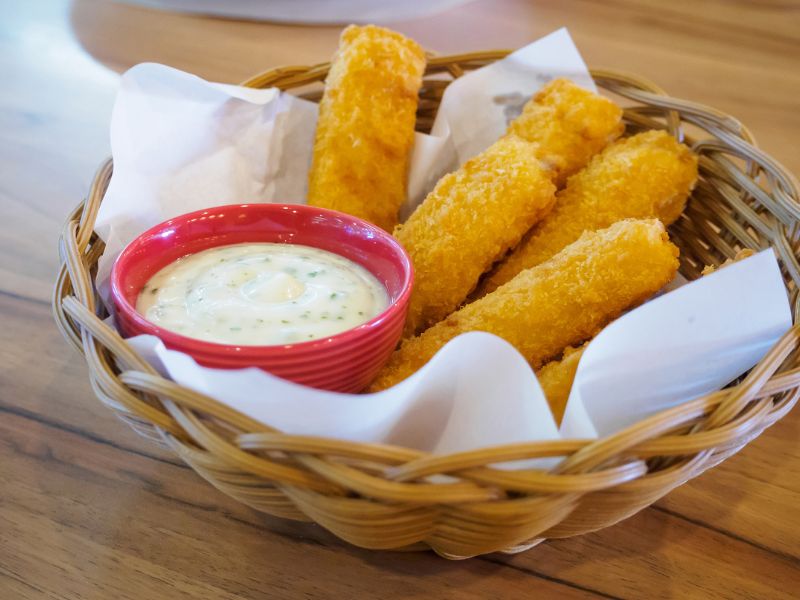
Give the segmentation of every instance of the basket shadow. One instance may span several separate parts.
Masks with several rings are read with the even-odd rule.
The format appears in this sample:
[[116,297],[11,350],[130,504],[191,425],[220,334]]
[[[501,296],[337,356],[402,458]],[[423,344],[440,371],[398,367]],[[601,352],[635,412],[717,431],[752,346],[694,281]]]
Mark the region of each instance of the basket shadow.
[[[465,587],[470,585],[470,580],[477,578],[485,579],[500,572],[508,571],[510,567],[488,557],[478,557],[473,560],[454,561],[441,558],[430,550],[399,551],[395,550],[372,550],[356,546],[339,538],[318,524],[292,521],[246,508],[226,496],[222,502],[230,505],[231,511],[239,512],[243,509],[249,513],[251,524],[257,531],[282,538],[292,544],[300,544],[313,553],[315,548],[336,552],[340,559],[351,560],[387,575],[403,577],[403,594],[396,597],[415,597],[411,588],[419,586],[418,592],[421,598],[432,581],[446,580],[448,588],[456,593],[462,579]],[[245,552],[239,557],[244,561],[259,564],[264,562],[264,554],[257,550],[249,554]]]
[[[646,508],[626,520],[595,532],[562,539],[549,540],[525,552],[514,555],[493,554],[486,558],[531,573],[597,593],[610,590],[619,589],[621,578],[620,565],[663,562],[666,555],[664,551],[666,545],[681,544],[686,540],[687,532],[676,530],[668,518],[650,508]],[[667,577],[661,587],[663,597],[672,597]]]
[[[796,547],[791,538],[781,542],[786,530],[770,518],[770,514],[793,504],[798,489],[792,480],[786,478],[786,469],[791,457],[800,455],[800,412],[794,410],[722,463],[658,501],[655,507],[694,521],[725,534],[733,528],[733,534],[770,545],[778,543],[777,550],[791,554]],[[765,513],[760,507],[760,501],[768,495],[776,505]],[[779,531],[770,531],[777,526]]]

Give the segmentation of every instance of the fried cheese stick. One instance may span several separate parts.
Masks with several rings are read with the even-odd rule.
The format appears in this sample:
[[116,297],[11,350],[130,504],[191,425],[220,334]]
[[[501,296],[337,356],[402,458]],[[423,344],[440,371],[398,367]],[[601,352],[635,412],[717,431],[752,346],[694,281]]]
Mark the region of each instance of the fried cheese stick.
[[[418,333],[455,310],[475,287],[481,274],[506,252],[502,248],[516,246],[527,223],[536,224],[553,205],[548,199],[550,187],[543,181],[534,189],[529,181],[520,185],[512,176],[517,170],[510,164],[507,170],[499,153],[506,140],[521,138],[534,144],[528,148],[550,170],[548,176],[557,184],[569,173],[583,166],[589,158],[622,133],[621,109],[609,100],[579,87],[564,78],[548,83],[525,107],[521,116],[511,123],[504,138],[482,154],[469,161],[457,173],[445,176],[407,222],[395,230],[395,235],[411,254],[417,274],[405,335],[409,336]],[[527,202],[519,195],[529,188],[532,202]],[[520,205],[528,207],[519,214],[514,214]],[[529,208],[538,207],[534,215]]]
[[536,374],[540,385],[549,405],[557,425],[562,420],[578,366],[586,346],[585,344],[578,348],[569,347],[565,349],[561,359],[550,361],[539,369]]
[[535,156],[533,145],[514,136],[506,136],[454,172],[444,176],[408,220],[394,230],[394,235],[411,256],[415,272],[415,283],[406,324],[406,336],[412,335],[439,321],[458,308],[477,283],[482,273],[519,242],[526,231],[548,213],[555,201],[555,189],[549,173]]
[[560,189],[567,177],[578,171],[597,153],[621,135],[624,130],[621,108],[612,101],[578,86],[567,79],[559,78],[548,83],[524,106],[522,114],[509,125],[507,133],[538,144],[538,157],[554,170],[554,181]]
[[413,144],[418,96],[426,61],[423,49],[415,42],[396,32],[372,25],[347,27],[341,35],[339,48],[334,58],[320,105],[312,163],[309,175],[308,204],[341,211],[368,220],[389,231],[396,225],[400,206],[406,199],[407,179],[411,149]]
[[535,370],[569,346],[590,338],[625,310],[644,301],[671,280],[678,268],[678,249],[669,240],[663,224],[656,220],[624,220],[604,230],[588,232],[546,263],[519,273],[514,279],[490,294],[458,310],[420,335],[403,341],[368,390],[376,391],[390,387],[408,377],[421,367],[447,342],[462,333],[478,330],[495,334],[512,343]]
[[[561,424],[580,360],[589,342],[577,348],[567,347],[560,359],[548,362],[537,371],[537,378],[553,414],[557,424]],[[718,267],[707,266],[702,270],[702,275],[708,275],[737,262],[753,256],[755,251],[748,249],[738,251],[734,258],[727,260]]]
[[682,212],[689,194],[697,180],[697,157],[685,146],[664,131],[648,131],[614,143],[592,159],[588,166],[570,178],[565,189],[558,193],[554,209],[526,235],[517,247],[491,272],[485,277],[473,296],[477,298],[492,291],[513,278],[519,272],[543,262],[580,237],[581,233],[607,227],[617,221],[627,218],[659,218],[666,226],[675,221]]

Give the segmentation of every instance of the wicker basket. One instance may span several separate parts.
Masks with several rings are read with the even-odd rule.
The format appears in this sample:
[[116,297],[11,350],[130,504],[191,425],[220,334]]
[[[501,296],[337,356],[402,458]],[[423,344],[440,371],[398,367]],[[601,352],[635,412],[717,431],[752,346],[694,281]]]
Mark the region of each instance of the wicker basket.
[[[64,336],[85,356],[95,395],[142,435],[167,446],[219,490],[260,511],[290,519],[314,521],[354,545],[374,549],[431,549],[448,558],[462,558],[495,551],[518,552],[549,538],[565,538],[607,527],[635,513],[736,452],[794,407],[800,393],[800,326],[795,326],[748,375],[727,388],[662,412],[608,438],[516,444],[439,457],[405,448],[284,434],[160,376],[101,320],[106,316],[92,280],[104,245],[93,233],[95,218],[112,173],[110,160],[99,169],[87,199],[69,216],[60,241],[61,266],[53,299],[54,316]],[[599,86],[625,99],[628,131],[661,127],[690,144],[700,156],[701,178],[683,217],[670,230],[681,251],[681,272],[695,279],[704,265],[718,265],[742,248],[774,248],[779,259],[797,322],[798,313],[800,193],[796,180],[778,163],[755,147],[751,135],[738,121],[715,110],[666,96],[659,88],[639,78],[605,71],[591,72]],[[419,108],[418,130],[429,130],[443,91],[453,78],[506,56],[506,50],[430,59]],[[273,69],[244,83],[253,87],[303,88],[304,97],[318,99],[329,65]],[[552,456],[565,457],[553,470],[504,471],[492,468],[493,463]]]

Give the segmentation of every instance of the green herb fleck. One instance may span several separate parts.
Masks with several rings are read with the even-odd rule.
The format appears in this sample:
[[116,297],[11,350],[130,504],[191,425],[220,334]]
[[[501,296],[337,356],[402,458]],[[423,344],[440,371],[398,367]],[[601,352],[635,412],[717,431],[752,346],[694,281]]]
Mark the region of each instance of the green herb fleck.
[[241,327],[230,327],[230,331],[241,331]]
[[334,299],[336,298],[338,294],[335,292],[334,292],[330,294],[330,299]]
[[344,320],[344,317],[340,315],[340,316],[337,317],[337,320]]
[[281,323],[288,324],[291,322],[289,320],[281,319]]
[[364,314],[364,312],[362,311],[358,311],[358,315],[363,316]]
[[158,287],[155,287],[150,290],[150,293],[154,295],[155,294],[157,293],[159,289]]

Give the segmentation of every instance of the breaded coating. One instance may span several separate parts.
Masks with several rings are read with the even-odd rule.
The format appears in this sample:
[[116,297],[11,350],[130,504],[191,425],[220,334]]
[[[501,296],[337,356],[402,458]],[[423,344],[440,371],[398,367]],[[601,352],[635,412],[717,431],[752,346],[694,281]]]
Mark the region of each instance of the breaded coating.
[[746,249],[739,250],[733,258],[729,258],[720,265],[716,267],[712,265],[707,265],[702,269],[701,275],[706,276],[735,263],[750,257],[756,254],[755,250],[744,248]]
[[565,349],[561,359],[548,362],[536,373],[539,383],[547,400],[555,420],[559,426],[563,417],[579,362],[585,349],[586,344],[578,348],[569,347]]
[[555,200],[555,188],[551,181],[549,172],[543,168],[533,152],[533,145],[514,136],[508,136],[497,142],[454,172],[444,176],[408,220],[395,229],[394,235],[410,254],[415,271],[415,282],[407,320],[406,335],[412,335],[437,322],[458,308],[476,285],[482,273],[519,242],[525,232],[549,212]]
[[[560,360],[550,361],[537,371],[537,378],[550,407],[557,424],[561,423],[571,391],[579,363],[588,343],[587,342],[579,348],[567,347]],[[703,277],[754,255],[756,251],[749,249],[742,249],[731,259],[727,260],[717,267],[707,265],[702,272]]]
[[567,79],[560,78],[549,82],[526,104],[521,115],[509,125],[507,132],[539,145],[538,156],[554,170],[554,180],[558,188],[562,187],[567,178],[585,166],[593,155],[599,152],[623,133],[622,109],[610,100],[578,86]]
[[308,204],[341,211],[365,219],[389,231],[397,224],[399,208],[406,198],[410,152],[413,144],[418,95],[426,63],[423,49],[415,42],[396,32],[376,26],[348,26],[341,35],[339,48],[333,60],[320,106],[312,163],[309,175]]
[[698,176],[697,158],[689,149],[664,131],[648,131],[614,143],[592,159],[587,167],[569,179],[566,188],[558,193],[554,209],[535,227],[527,233],[519,245],[489,274],[484,278],[473,297],[478,297],[492,291],[513,278],[518,272],[542,263],[579,238],[582,233],[607,227],[617,221],[627,218],[658,218],[668,226],[679,217]]
[[425,364],[447,342],[462,333],[479,330],[495,334],[512,343],[535,370],[566,348],[593,336],[624,311],[646,300],[672,279],[678,268],[678,249],[669,240],[663,224],[656,220],[625,220],[599,231],[587,233],[550,260],[520,273],[512,280],[492,293],[462,308],[416,337],[404,341],[370,387],[371,392],[390,387],[408,377]]

